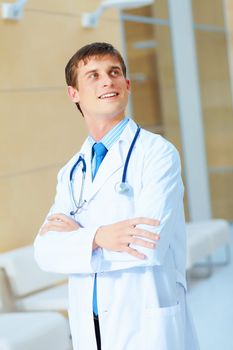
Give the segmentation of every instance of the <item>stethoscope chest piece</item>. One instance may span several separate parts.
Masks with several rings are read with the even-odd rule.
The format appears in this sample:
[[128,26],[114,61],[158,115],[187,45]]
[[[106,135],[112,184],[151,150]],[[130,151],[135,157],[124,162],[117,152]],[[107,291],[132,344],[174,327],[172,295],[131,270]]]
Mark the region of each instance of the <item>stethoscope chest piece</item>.
[[132,188],[128,183],[124,182],[119,182],[117,183],[116,183],[115,187],[115,191],[120,194],[128,195],[128,196],[132,194]]
[[136,141],[139,135],[141,129],[138,125],[137,128],[137,129],[131,144],[127,155],[123,171],[122,179],[121,182],[116,183],[115,187],[115,191],[120,194],[131,196],[133,195],[133,188],[126,182],[126,178],[129,161],[134,147]]

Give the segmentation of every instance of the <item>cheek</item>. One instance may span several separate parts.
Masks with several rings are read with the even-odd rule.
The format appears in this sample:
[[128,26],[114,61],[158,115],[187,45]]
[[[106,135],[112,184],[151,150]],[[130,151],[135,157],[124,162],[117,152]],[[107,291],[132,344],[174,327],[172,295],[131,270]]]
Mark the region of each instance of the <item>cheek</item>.
[[123,94],[128,96],[130,92],[130,85],[127,81],[121,82],[123,81],[119,82],[119,87],[121,87],[123,92],[125,93]]
[[86,86],[81,88],[79,91],[80,102],[83,101],[87,101],[96,96],[96,89],[92,86],[88,86],[88,85]]
[[125,89],[124,94],[125,99],[128,99],[130,92],[128,89]]

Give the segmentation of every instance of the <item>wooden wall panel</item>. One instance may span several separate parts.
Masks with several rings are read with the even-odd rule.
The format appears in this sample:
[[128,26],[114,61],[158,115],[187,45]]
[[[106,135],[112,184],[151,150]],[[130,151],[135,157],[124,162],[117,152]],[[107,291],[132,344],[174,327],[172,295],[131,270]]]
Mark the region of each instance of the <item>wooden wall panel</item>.
[[39,226],[52,203],[55,191],[57,171],[79,148],[86,135],[86,131],[82,117],[75,105],[70,102],[67,96],[64,75],[64,67],[71,55],[80,47],[88,43],[96,41],[107,41],[121,49],[119,22],[117,12],[113,10],[106,11],[101,18],[99,25],[94,29],[84,29],[81,25],[81,16],[82,12],[94,11],[99,5],[99,0],[88,2],[71,0],[65,1],[58,0],[48,1],[30,0],[26,5],[23,19],[17,22],[6,21],[0,20],[0,50],[1,54],[0,75],[0,114],[1,118],[0,139],[0,191],[1,199],[0,246],[1,251],[32,243]]
[[[168,26],[161,26],[130,22],[126,22],[125,26],[126,36],[127,51],[130,73],[143,73],[145,77],[145,81],[132,84],[133,103],[135,119],[144,126],[153,131],[156,131],[162,134],[174,143],[180,151],[182,150],[180,137],[178,109],[176,97],[176,86],[174,74],[171,40],[170,37],[170,30]],[[134,15],[169,19],[167,2],[159,0],[152,6],[126,11],[128,13]],[[154,49],[134,49],[135,42],[149,41],[156,43]]]
[[207,149],[208,163],[209,167],[226,168],[233,168],[233,112],[229,109],[220,108],[212,110],[205,112],[205,123],[206,139]]
[[[199,74],[203,115],[203,121],[205,129],[205,136],[208,165],[214,172],[217,168],[233,167],[233,144],[232,140],[233,130],[233,117],[232,104],[230,92],[229,69],[229,64],[227,58],[227,47],[225,33],[212,32],[208,32],[201,30],[195,30]],[[180,151],[182,150],[176,93],[173,61],[171,49],[170,34],[168,28],[160,27],[157,29],[158,39],[158,63],[160,82],[160,91],[164,131],[166,136],[177,146]],[[226,187],[221,184],[223,180],[229,187],[233,188],[232,177],[228,174],[222,175],[217,169],[217,173],[211,174],[209,178],[213,213],[213,217],[221,217],[231,220],[233,219],[231,188],[228,193]],[[210,1],[204,3],[201,1],[193,1],[194,19],[195,23],[212,25],[213,26],[223,26],[224,22],[222,1]],[[186,216],[188,219],[187,200],[185,196],[186,210]]]
[[[226,183],[233,187],[231,175],[222,175],[219,169],[233,169],[233,115],[229,73],[229,67],[226,36],[224,32],[224,0],[192,0],[194,24],[200,24],[207,25],[205,30],[199,28],[195,30],[198,67],[203,115],[203,122],[205,130],[205,137],[208,165],[211,171],[210,178],[210,187],[213,211],[214,216],[221,216],[228,219],[233,220],[232,201],[232,196],[221,183],[226,177]],[[140,113],[137,118],[148,123],[159,121],[160,125],[160,132],[177,146],[182,158],[182,147],[174,70],[170,30],[168,26],[148,25],[131,22],[127,24],[128,53],[131,66],[136,72],[139,66],[141,72],[144,66],[148,65],[147,75],[151,71],[150,76],[156,77],[156,85],[151,83],[149,79],[143,83],[133,84],[133,95],[134,103]],[[152,16],[165,19],[169,19],[167,1],[156,1],[153,7],[128,11],[131,13],[143,16]],[[154,40],[156,44],[156,64],[151,64],[147,50],[141,50],[141,56],[139,61],[139,54],[131,48],[136,36],[138,40]],[[231,35],[233,48],[233,1],[227,0],[229,14]],[[223,32],[211,31],[214,26],[220,28]],[[150,115],[149,120],[143,117],[147,110]],[[156,97],[155,99],[149,92],[152,88]],[[188,211],[186,206],[186,216],[188,219]],[[142,106],[148,106],[144,110]],[[187,197],[184,201],[187,205]],[[153,130],[157,131],[155,126]]]
[[225,0],[225,13],[227,29],[228,49],[228,56],[230,69],[231,83],[232,104],[233,106],[233,1],[231,0]]
[[232,221],[233,205],[233,173],[218,173],[210,174],[210,181],[211,195],[213,199],[212,202],[212,206],[213,216],[219,218],[224,218]]
[[[233,169],[233,116],[231,92],[230,81],[230,73],[228,57],[226,36],[224,32],[208,32],[196,30],[196,38],[197,54],[199,71],[202,106],[208,164],[210,170],[210,175],[209,177],[213,216],[233,220],[232,192],[233,186],[232,177],[232,173],[229,173],[229,169]],[[218,0],[211,15],[211,23],[209,22],[210,18],[204,17],[200,20],[205,24],[224,26],[224,6],[223,2]],[[208,15],[205,8],[202,14]]]
[[224,33],[209,32],[201,31],[195,31],[196,36],[197,56],[199,72],[201,93],[204,110],[211,108],[231,108],[230,80],[229,79],[229,68],[226,37]]
[[[132,94],[133,116],[138,123],[149,130],[163,134],[161,106],[160,105],[159,87],[157,61],[157,52],[156,31],[155,26],[149,24],[141,23],[125,22],[125,31],[126,37],[127,55],[130,74],[130,78],[132,79]],[[149,17],[152,15],[152,5],[138,9],[125,11],[130,14]],[[154,47],[144,47],[144,43],[154,43]]]
[[[182,159],[182,149],[177,101],[176,94],[176,86],[174,72],[170,32],[169,27],[128,22],[125,27],[126,31],[126,38],[128,59],[131,73],[140,72],[144,73],[146,80],[142,82],[133,82],[132,87],[134,114],[136,120],[150,131],[161,134],[174,144],[179,151]],[[167,2],[163,0],[157,0],[153,6],[141,9],[129,10],[128,12],[135,15],[148,16],[153,16],[157,18],[169,19]],[[137,50],[133,49],[133,43],[142,41],[145,40],[150,40],[155,42],[155,49],[145,49]],[[187,199],[185,191],[185,206],[186,218],[188,219]]]
[[193,0],[192,3],[193,15],[193,19],[195,24],[203,24],[219,26],[224,26],[224,22],[223,1],[225,0]]
[[176,93],[176,85],[174,71],[172,51],[172,45],[170,35],[170,28],[161,26],[157,28],[158,42],[158,71],[160,87],[160,95],[161,101],[164,131],[165,136],[174,143],[181,153],[182,151],[181,142],[179,130],[180,129],[179,116]]

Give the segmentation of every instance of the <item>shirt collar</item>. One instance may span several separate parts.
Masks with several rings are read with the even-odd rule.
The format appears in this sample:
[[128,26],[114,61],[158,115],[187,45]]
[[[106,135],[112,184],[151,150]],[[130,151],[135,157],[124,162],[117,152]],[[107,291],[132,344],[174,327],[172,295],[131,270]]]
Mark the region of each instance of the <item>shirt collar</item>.
[[[114,127],[100,140],[98,142],[102,142],[107,149],[108,151],[112,145],[117,141],[118,141],[130,118],[126,117],[122,120]],[[88,141],[91,147],[97,142],[95,141],[89,134]]]

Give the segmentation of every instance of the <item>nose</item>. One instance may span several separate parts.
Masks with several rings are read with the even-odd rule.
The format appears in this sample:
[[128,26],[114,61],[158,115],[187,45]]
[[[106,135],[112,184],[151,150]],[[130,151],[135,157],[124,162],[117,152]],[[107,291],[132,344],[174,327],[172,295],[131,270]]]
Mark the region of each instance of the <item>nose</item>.
[[103,87],[105,87],[112,86],[113,84],[112,78],[108,75],[110,74],[104,74],[102,78],[102,83]]

